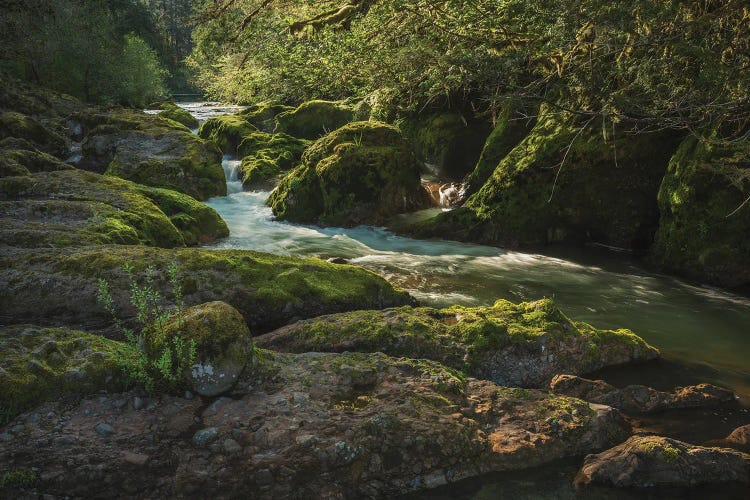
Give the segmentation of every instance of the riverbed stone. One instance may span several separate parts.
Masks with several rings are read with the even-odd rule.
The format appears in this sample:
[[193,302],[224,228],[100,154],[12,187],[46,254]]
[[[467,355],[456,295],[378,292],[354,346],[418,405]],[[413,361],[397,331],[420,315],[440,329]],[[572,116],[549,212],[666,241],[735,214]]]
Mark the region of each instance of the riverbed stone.
[[83,158],[78,167],[123,178],[149,186],[171,189],[187,194],[199,200],[204,200],[210,197],[226,195],[226,181],[221,164],[222,155],[216,145],[192,134],[185,126],[168,119],[131,110],[118,109],[100,110],[94,108],[76,114],[76,119],[82,123],[86,132],[82,147]]
[[331,133],[312,144],[302,156],[302,164],[289,173],[272,193],[267,202],[278,219],[296,222],[351,226],[362,224],[379,224],[396,214],[430,206],[429,198],[420,181],[420,167],[412,150],[396,128],[380,122],[353,122]]
[[623,443],[602,453],[587,456],[575,480],[579,484],[597,483],[619,487],[692,486],[701,484],[734,481],[746,483],[750,481],[750,455],[725,448],[714,448],[697,446],[669,438],[657,436],[633,436]]
[[735,396],[731,391],[709,384],[701,384],[680,388],[671,393],[661,391],[642,385],[629,385],[623,388],[619,389],[601,380],[591,380],[573,375],[564,374],[555,376],[549,386],[552,392],[580,398],[592,402],[608,405],[630,413],[649,413],[673,409],[686,408],[711,407],[735,401]]
[[[14,456],[13,466],[60,471],[44,475],[35,486],[36,493],[86,496],[96,488],[97,494],[116,494],[129,481],[138,495],[177,496],[220,488],[226,495],[279,496],[293,488],[306,498],[324,490],[337,497],[394,496],[490,472],[530,467],[604,448],[628,436],[629,428],[614,409],[540,391],[504,388],[490,382],[471,379],[433,362],[366,353],[343,354],[327,353],[285,354],[265,352],[251,378],[243,378],[219,413],[200,415],[195,434],[176,434],[160,426],[147,425],[151,417],[156,422],[184,415],[193,421],[203,403],[164,394],[150,413],[116,407],[114,398],[85,400],[80,403],[49,403],[38,410],[45,414],[54,409],[57,421],[27,423],[26,439],[0,443],[0,457]],[[150,466],[138,468],[137,483],[132,483],[133,469],[123,466],[123,452],[148,455]],[[117,440],[102,440],[92,427],[105,420],[117,430]],[[236,448],[230,439],[244,448],[247,459],[226,460],[220,455]],[[305,394],[305,404],[283,406],[296,394]],[[53,444],[57,439],[76,437],[75,445],[60,447]],[[94,483],[85,479],[95,472],[108,480]],[[5,459],[0,462],[0,475],[11,466]],[[465,408],[464,414],[456,415],[456,408]]]
[[199,137],[214,142],[225,155],[236,155],[238,147],[245,137],[250,134],[257,131],[257,128],[246,120],[243,116],[238,114],[234,115],[224,115],[211,118],[202,124],[198,132]]
[[[59,249],[10,249],[0,254],[0,323],[38,322],[76,325],[98,329],[111,325],[111,317],[97,301],[98,279],[106,279],[110,285],[115,306],[125,324],[133,324],[136,312],[130,303],[130,279],[123,269],[124,264],[130,264],[137,279],[142,278],[145,268],[151,266],[155,270],[154,287],[165,297],[171,297],[171,288],[164,274],[170,264],[176,265],[182,285],[185,304],[190,306],[218,300],[228,303],[242,314],[252,331],[260,333],[277,328],[293,320],[360,308],[381,308],[413,303],[414,299],[373,272],[354,266],[331,264],[318,259],[288,257],[244,250],[164,249],[141,246],[112,245],[108,246]],[[293,310],[286,310],[285,305],[291,302],[297,305]]]
[[376,311],[360,311],[326,316],[298,322],[257,338],[256,342],[262,347],[287,352],[323,351],[334,352],[352,351],[383,352],[393,355],[432,359],[475,376],[488,379],[500,384],[518,387],[545,387],[556,374],[568,372],[587,373],[607,366],[649,360],[658,357],[658,351],[628,329],[606,330],[568,319],[550,299],[516,304],[501,299],[491,307],[469,307],[457,306],[443,309],[406,307]]
[[729,446],[736,448],[743,451],[750,452],[750,424],[741,426],[733,430],[725,439]]
[[76,169],[36,173],[0,178],[0,219],[3,223],[0,231],[4,245],[19,247],[55,247],[106,244],[148,245],[166,247],[194,245],[229,235],[227,226],[213,209],[189,196],[173,191],[139,185],[125,180]]
[[344,103],[330,101],[315,100],[302,103],[297,108],[280,113],[275,116],[275,132],[283,132],[302,139],[314,140],[339,128],[352,121],[354,117],[352,108]]

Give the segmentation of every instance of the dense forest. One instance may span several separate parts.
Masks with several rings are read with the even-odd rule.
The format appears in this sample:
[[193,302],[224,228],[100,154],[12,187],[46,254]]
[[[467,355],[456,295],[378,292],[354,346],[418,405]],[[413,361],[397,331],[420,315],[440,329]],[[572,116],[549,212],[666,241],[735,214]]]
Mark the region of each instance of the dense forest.
[[58,0],[6,0],[0,4],[0,498],[168,497],[279,498],[746,498],[750,481],[750,33],[750,4],[740,0]]

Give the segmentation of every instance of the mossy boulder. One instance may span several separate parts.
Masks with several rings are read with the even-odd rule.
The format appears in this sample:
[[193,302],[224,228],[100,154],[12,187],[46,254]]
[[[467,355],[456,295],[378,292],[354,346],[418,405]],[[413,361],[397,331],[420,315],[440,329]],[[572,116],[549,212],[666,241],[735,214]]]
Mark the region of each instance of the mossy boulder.
[[163,326],[159,336],[151,336],[151,342],[145,347],[151,358],[158,359],[165,346],[173,346],[175,338],[179,338],[183,345],[189,349],[194,347],[196,355],[194,363],[183,375],[184,380],[197,394],[207,397],[215,397],[229,390],[237,381],[248,363],[253,362],[253,341],[249,330],[241,314],[234,307],[222,302],[211,302],[188,308],[169,319]]
[[606,366],[655,359],[659,352],[629,330],[601,330],[584,323],[570,321],[548,298],[539,301],[516,304],[500,299],[491,307],[454,307],[443,309],[405,307],[380,311],[358,311],[302,321],[257,339],[258,346],[292,352],[325,351],[347,351],[384,352],[391,355],[431,359],[475,376],[513,387],[545,387],[557,373],[588,373]]
[[575,480],[576,484],[600,484],[618,487],[628,487],[651,488],[655,486],[668,487],[686,487],[709,483],[732,482],[750,483],[750,455],[729,449],[697,446],[673,439],[659,436],[633,436],[623,443],[607,451],[587,456]]
[[32,117],[21,113],[10,111],[0,113],[0,139],[11,138],[17,138],[26,140],[34,144],[36,148],[56,156],[63,156],[67,154],[70,148],[70,144],[66,138],[60,134],[50,129]]
[[509,247],[533,247],[560,242],[574,244],[592,243],[617,248],[644,251],[651,245],[659,220],[657,193],[671,156],[680,140],[680,134],[674,132],[627,134],[624,125],[618,125],[613,136],[610,126],[603,128],[574,116],[555,114],[543,106],[538,120],[532,131],[501,160],[486,183],[466,201],[461,210],[445,213],[415,227],[412,232],[420,236],[431,235]]
[[31,173],[73,169],[73,167],[65,163],[53,156],[35,149],[31,144],[17,144],[17,141],[6,139],[0,142],[0,177],[19,176],[24,176]]
[[163,110],[158,113],[158,116],[172,120],[185,126],[189,129],[196,129],[200,126],[197,118],[196,118],[186,110],[180,107],[175,102],[164,102],[159,104],[159,109]]
[[201,125],[198,134],[200,138],[213,141],[225,155],[236,155],[238,147],[245,137],[250,134],[257,131],[256,127],[250,123],[242,115],[223,115],[209,119]]
[[271,104],[263,103],[250,106],[239,112],[237,114],[256,127],[258,130],[269,133],[273,132],[276,126],[275,117],[281,113],[293,110],[295,107],[279,104]]
[[275,187],[280,175],[286,172],[298,164],[305,149],[310,143],[305,140],[296,138],[284,133],[272,134],[261,132],[254,132],[244,138],[238,149],[238,154],[243,157],[239,172],[244,188]]
[[124,180],[79,170],[63,170],[0,178],[0,218],[2,222],[2,244],[17,247],[52,247],[103,244],[141,244],[165,247],[192,245],[204,243],[229,234],[225,224],[214,210],[190,197],[176,192],[143,186]]
[[396,214],[426,207],[429,203],[428,197],[420,182],[420,167],[412,150],[396,128],[380,122],[353,122],[342,127],[312,144],[302,156],[302,164],[287,175],[269,197],[268,202],[277,218],[297,222],[348,226],[360,224],[379,224]]
[[477,120],[471,117],[467,118],[458,112],[444,112],[442,113],[433,113],[408,117],[399,125],[405,136],[413,144],[418,158],[433,167],[441,178],[448,178],[452,180],[460,180],[473,169],[480,155],[484,143],[491,130],[489,123]]
[[746,140],[727,145],[701,141],[692,136],[685,139],[671,160],[658,195],[660,214],[659,226],[651,252],[652,260],[664,268],[693,278],[727,287],[750,289],[750,203],[746,203],[750,176],[750,141]]
[[298,319],[363,308],[376,309],[412,303],[413,299],[405,292],[395,288],[377,274],[355,266],[333,264],[317,259],[301,259],[240,250],[164,249],[140,246],[100,246],[88,248],[47,249],[7,251],[0,255],[0,324],[28,322],[83,325],[98,328],[107,326],[112,319],[96,300],[98,278],[105,278],[111,285],[116,306],[126,321],[132,322],[136,313],[129,300],[130,280],[122,265],[130,264],[136,277],[151,265],[156,271],[155,285],[165,298],[170,296],[170,289],[163,272],[173,263],[177,266],[184,290],[185,303],[189,306],[217,300],[225,302],[239,310],[252,330],[258,332],[268,331]]
[[470,174],[466,177],[464,182],[467,195],[471,195],[478,191],[490,177],[498,165],[510,152],[532,129],[536,121],[536,118],[526,118],[518,114],[520,104],[509,104],[498,116],[494,127],[485,142],[478,160]]
[[305,102],[294,109],[278,114],[275,118],[276,123],[275,132],[283,132],[302,139],[316,139],[337,129],[350,122],[354,119],[352,107],[338,102],[314,100]]
[[64,395],[91,393],[101,390],[124,390],[128,384],[123,374],[122,363],[133,354],[131,348],[125,344],[81,331],[58,328],[50,328],[28,325],[17,325],[0,328],[0,425],[4,423],[17,414],[47,400],[58,399]]

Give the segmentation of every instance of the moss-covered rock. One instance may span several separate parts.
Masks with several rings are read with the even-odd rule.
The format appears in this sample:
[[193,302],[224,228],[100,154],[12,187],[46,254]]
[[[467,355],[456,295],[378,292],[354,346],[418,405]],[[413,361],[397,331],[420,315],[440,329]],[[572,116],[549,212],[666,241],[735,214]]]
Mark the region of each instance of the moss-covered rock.
[[35,149],[29,144],[19,148],[20,144],[16,144],[14,140],[9,141],[6,139],[0,142],[0,177],[19,176],[27,175],[31,173],[74,169],[71,165],[66,164],[57,158],[47,153],[44,153]]
[[199,125],[198,119],[186,110],[181,108],[175,102],[164,102],[159,104],[159,109],[163,110],[157,114],[158,116],[172,120],[181,124],[190,129],[196,129]]
[[261,132],[254,132],[244,138],[238,149],[238,154],[243,157],[239,172],[244,188],[274,187],[280,176],[298,164],[305,149],[309,145],[309,141],[296,138],[284,133],[272,134]]
[[42,151],[58,156],[64,156],[69,150],[69,144],[66,138],[58,133],[46,127],[34,118],[17,112],[9,111],[0,113],[0,139],[10,138],[10,137],[22,139],[29,141]]
[[500,299],[491,307],[454,307],[443,309],[405,307],[381,311],[358,311],[302,321],[257,339],[258,346],[293,352],[322,351],[350,351],[383,352],[396,356],[431,359],[472,375],[513,387],[545,387],[554,375],[561,373],[585,373],[597,370],[605,366],[654,359],[659,352],[629,330],[600,330],[585,323],[573,322],[558,310],[550,299],[517,304]]
[[57,328],[49,328],[27,325],[0,327],[0,425],[17,414],[47,400],[56,399],[69,394],[93,393],[102,390],[124,390],[127,385],[122,369],[122,363],[132,355],[130,347],[122,343],[80,331]]
[[353,112],[350,106],[337,102],[315,100],[303,103],[295,109],[278,114],[275,118],[276,123],[275,132],[283,132],[298,138],[309,139],[315,139],[341,127],[354,119]]
[[353,122],[318,140],[305,151],[302,158],[302,164],[286,176],[269,198],[268,202],[277,218],[284,220],[332,225],[378,224],[395,214],[425,207],[429,202],[426,191],[421,187],[419,166],[411,149],[396,128],[379,122]]
[[697,446],[677,440],[658,436],[633,436],[622,444],[601,453],[587,456],[576,478],[577,484],[602,484],[619,487],[631,487],[652,488],[656,486],[684,487],[708,483],[729,482],[750,482],[750,455],[725,448],[713,448]]
[[499,115],[492,131],[487,138],[485,142],[478,160],[474,168],[465,180],[466,195],[471,195],[478,191],[490,177],[500,162],[532,129],[535,123],[535,118],[525,118],[517,115],[518,105],[508,105]]
[[692,136],[685,139],[671,160],[658,195],[660,214],[659,226],[651,253],[654,261],[665,268],[693,278],[729,287],[750,289],[750,203],[742,204],[747,200],[750,175],[750,141],[740,141],[727,146],[700,141]]
[[264,103],[251,106],[237,113],[240,116],[253,125],[259,130],[268,133],[273,132],[276,126],[275,117],[281,113],[293,110],[295,107],[279,104],[268,104]]
[[202,124],[198,132],[199,137],[204,139],[213,141],[225,155],[233,155],[237,154],[237,148],[246,136],[257,131],[257,128],[240,115],[224,115],[212,118]]
[[253,361],[253,341],[249,330],[241,314],[234,307],[222,302],[211,302],[191,307],[174,316],[163,325],[159,334],[151,336],[146,346],[147,353],[154,359],[159,359],[166,345],[174,350],[176,344],[195,351],[194,363],[182,375],[185,382],[199,395],[209,397],[217,396],[229,390],[237,381],[248,363]]
[[440,177],[445,177],[455,180],[460,180],[473,169],[480,155],[484,142],[491,130],[490,125],[486,122],[473,119],[468,120],[458,112],[443,112],[416,116],[405,119],[399,126],[407,138],[414,146],[416,154],[420,159],[434,167]]
[[221,164],[221,153],[216,146],[193,135],[186,127],[171,120],[131,110],[113,109],[108,111],[90,110],[76,114],[76,118],[84,127],[86,134],[82,149],[83,157],[80,167],[97,172],[124,178],[141,184],[171,189],[188,194],[200,200],[226,194],[226,182]]
[[626,134],[619,125],[614,137],[610,136],[611,127],[606,128],[606,139],[600,126],[583,123],[576,117],[554,114],[543,107],[537,123],[531,132],[503,158],[482,188],[467,200],[461,210],[445,213],[416,227],[413,232],[419,235],[431,235],[511,247],[527,247],[559,242],[576,243],[590,242],[625,249],[646,250],[651,244],[659,219],[656,196],[670,157],[680,139],[674,132]]
[[12,177],[0,178],[0,211],[2,244],[19,247],[37,247],[106,244],[140,244],[169,247],[199,244],[229,235],[225,224],[214,210],[186,195],[171,191],[143,186],[124,180],[79,170],[65,170]]
[[[160,277],[172,262],[176,264],[182,280],[186,305],[194,305],[217,300],[226,302],[239,310],[253,331],[268,331],[297,319],[362,308],[374,309],[412,303],[409,294],[395,288],[375,273],[353,266],[332,264],[316,259],[301,259],[239,250],[163,249],[140,246],[108,246],[75,249],[6,251],[0,257],[0,323],[41,322],[49,324],[71,324],[103,327],[111,321],[106,311],[96,302],[97,278],[104,278],[111,284],[116,305],[127,321],[136,317],[129,299],[130,280],[122,268],[124,264],[130,264],[136,277],[148,266],[154,266]],[[157,285],[163,296],[170,296],[168,282],[156,278]]]

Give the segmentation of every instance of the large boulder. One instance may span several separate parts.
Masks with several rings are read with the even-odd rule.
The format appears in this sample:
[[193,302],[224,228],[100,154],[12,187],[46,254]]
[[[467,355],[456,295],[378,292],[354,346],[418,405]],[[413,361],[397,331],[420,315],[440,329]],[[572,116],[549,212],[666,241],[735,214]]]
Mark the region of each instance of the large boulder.
[[617,248],[644,251],[651,245],[659,220],[657,193],[671,156],[679,141],[679,135],[673,132],[628,134],[622,125],[617,126],[613,135],[609,126],[605,130],[577,117],[555,113],[543,106],[537,122],[531,132],[501,160],[483,186],[458,210],[442,214],[416,227],[413,232],[422,236],[431,235],[509,247],[529,247],[561,242],[573,244],[593,243]]
[[[153,267],[159,278],[171,264],[176,265],[182,282],[186,306],[221,300],[238,309],[254,332],[268,331],[298,319],[361,308],[381,308],[412,303],[413,299],[406,293],[395,288],[377,274],[355,266],[331,264],[317,259],[303,259],[239,250],[167,249],[138,246],[100,246],[73,249],[4,251],[0,255],[0,324],[28,322],[46,324],[72,324],[87,328],[103,328],[110,324],[111,318],[96,299],[98,288],[97,279],[104,278],[110,283],[115,304],[126,324],[133,322],[137,312],[130,302],[131,278],[122,268],[126,264],[131,266],[136,277],[148,267]],[[170,287],[166,279],[154,279],[155,287],[164,296],[170,296]]]
[[250,134],[257,131],[256,127],[250,123],[241,115],[224,115],[211,118],[202,124],[198,132],[199,136],[204,139],[213,141],[225,155],[236,155],[238,147],[245,137]]
[[406,119],[399,125],[405,136],[413,144],[418,157],[433,168],[441,178],[447,178],[458,181],[472,171],[482,151],[484,142],[491,130],[491,126],[487,122],[477,120],[472,117],[466,117],[457,112],[444,112],[413,116]]
[[55,131],[45,126],[33,117],[12,111],[0,112],[0,139],[13,138],[24,139],[35,145],[35,147],[45,152],[61,157],[66,155],[70,149],[70,144],[66,137]]
[[275,117],[284,112],[293,110],[295,107],[279,104],[269,104],[263,103],[249,106],[240,112],[236,113],[261,131],[268,133],[272,133],[276,126]]
[[297,165],[300,161],[304,151],[310,142],[303,139],[299,139],[283,133],[271,134],[260,132],[254,132],[244,138],[238,149],[238,154],[243,158],[239,170],[239,175],[245,188],[254,188],[275,187],[282,175]]
[[701,141],[691,136],[684,140],[672,158],[658,194],[660,213],[659,226],[651,252],[653,261],[664,268],[695,279],[733,288],[750,288],[750,266],[747,261],[750,253],[750,203],[747,203],[750,169],[750,139],[724,145],[719,142]]
[[274,132],[283,132],[298,138],[314,140],[350,122],[354,119],[352,108],[342,103],[336,102],[315,100],[302,103],[297,108],[280,113],[275,118],[276,124]]
[[250,332],[241,314],[234,307],[222,302],[211,302],[191,307],[175,315],[163,324],[155,334],[148,337],[145,350],[152,359],[159,359],[166,347],[174,351],[176,344],[194,350],[195,356],[192,366],[186,367],[181,379],[201,396],[212,397],[218,396],[232,388],[249,362],[253,362],[253,344]]
[[557,373],[588,373],[606,366],[653,359],[658,356],[658,351],[628,330],[601,330],[584,323],[570,321],[548,298],[534,302],[515,304],[501,299],[491,307],[454,307],[443,309],[405,307],[380,311],[360,311],[326,316],[298,322],[256,339],[259,346],[286,352],[330,351],[337,352],[349,351],[382,352],[392,355],[431,359],[478,377],[489,379],[499,384],[517,387],[545,387]]
[[[79,170],[62,170],[0,178],[0,212],[2,245],[18,247],[51,247],[109,244],[148,245],[170,247],[201,244],[229,235],[226,225],[213,209],[189,196],[172,191],[139,185],[125,180]],[[39,153],[29,160],[48,160]],[[53,168],[58,163],[49,162]]]
[[157,114],[164,118],[170,119],[183,125],[190,129],[197,129],[199,125],[198,119],[193,116],[190,112],[180,107],[175,102],[163,102],[158,104],[158,109],[162,110]]
[[215,145],[192,134],[186,127],[171,120],[130,110],[115,109],[110,111],[91,110],[77,114],[76,119],[83,125],[86,135],[82,148],[83,158],[79,167],[127,179],[142,184],[176,190],[190,195],[199,200],[204,200],[210,197],[226,195],[226,181],[221,164],[222,154]]
[[731,447],[739,449],[743,451],[750,452],[750,424],[742,426],[735,429],[725,438],[725,442]]
[[31,144],[23,140],[11,139],[5,139],[0,142],[0,177],[24,176],[31,173],[74,169],[71,165],[64,163],[56,157],[38,150]]
[[564,374],[555,377],[550,383],[550,390],[555,393],[579,398],[591,402],[608,405],[629,413],[648,413],[681,408],[713,407],[735,401],[735,396],[731,391],[709,384],[701,384],[680,388],[671,393],[660,391],[641,385],[630,385],[619,389],[601,380],[591,380],[572,375]]
[[17,325],[0,328],[0,409],[0,426],[17,414],[50,399],[56,399],[66,395],[92,393],[102,390],[124,390],[129,384],[122,370],[122,363],[132,355],[130,347],[124,344],[85,332],[60,328],[48,328],[29,325]]
[[[475,381],[430,361],[392,358],[382,354],[283,354],[260,352],[260,363],[239,381],[230,398],[219,398],[206,407],[202,402],[164,395],[144,409],[131,408],[132,393],[87,398],[77,404],[47,404],[31,413],[20,415],[9,427],[14,430],[0,444],[0,475],[13,470],[40,470],[32,487],[36,495],[196,497],[207,491],[221,491],[225,497],[384,498],[435,487],[494,471],[507,471],[536,466],[602,449],[627,437],[629,428],[613,409],[570,398],[551,396],[542,391],[509,389],[484,381]],[[100,479],[94,483],[88,479],[93,473]]]
[[602,484],[621,487],[690,486],[708,483],[731,482],[750,482],[750,455],[723,448],[713,448],[697,446],[665,437],[653,436],[633,436],[625,442],[607,451],[594,455],[587,456],[576,478],[578,484]]
[[427,194],[421,185],[419,165],[413,152],[396,128],[379,122],[353,122],[318,140],[306,150],[302,157],[302,164],[287,175],[270,196],[268,202],[277,218],[288,221],[329,225],[379,224],[396,214],[425,207],[430,203]]

